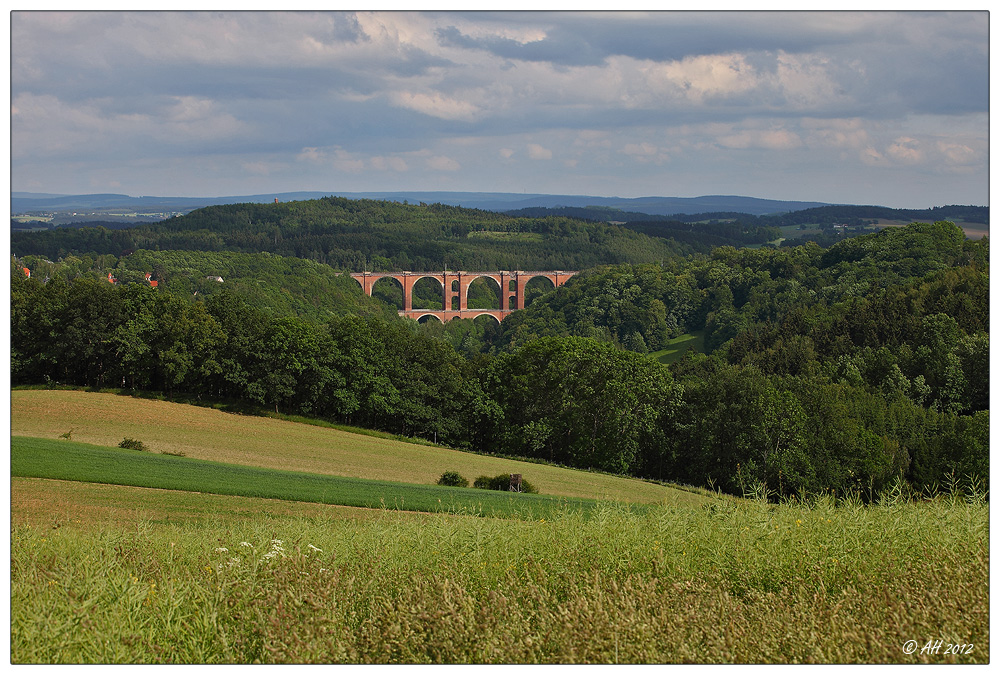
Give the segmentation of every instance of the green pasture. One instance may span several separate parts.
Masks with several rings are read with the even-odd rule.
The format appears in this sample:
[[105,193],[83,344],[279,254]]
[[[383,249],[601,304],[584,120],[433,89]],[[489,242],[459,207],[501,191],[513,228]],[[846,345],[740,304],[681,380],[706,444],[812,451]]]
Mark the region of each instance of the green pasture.
[[594,500],[560,498],[551,496],[426,485],[418,485],[268,469],[85,444],[70,441],[11,437],[11,476],[116,484],[120,485],[373,508],[387,508],[410,511],[451,513],[520,519],[551,518],[555,512],[567,509],[590,511],[598,502]]

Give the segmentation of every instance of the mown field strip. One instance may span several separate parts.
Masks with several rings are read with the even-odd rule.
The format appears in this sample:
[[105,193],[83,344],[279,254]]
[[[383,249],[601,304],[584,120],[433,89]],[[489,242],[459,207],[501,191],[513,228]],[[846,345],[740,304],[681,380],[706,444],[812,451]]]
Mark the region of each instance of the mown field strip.
[[14,436],[11,440],[11,476],[17,476],[101,483],[338,505],[522,519],[551,518],[554,513],[568,509],[588,511],[600,502],[593,500],[571,499],[540,495],[505,493],[473,489],[415,485],[258,468],[90,445],[82,443]]

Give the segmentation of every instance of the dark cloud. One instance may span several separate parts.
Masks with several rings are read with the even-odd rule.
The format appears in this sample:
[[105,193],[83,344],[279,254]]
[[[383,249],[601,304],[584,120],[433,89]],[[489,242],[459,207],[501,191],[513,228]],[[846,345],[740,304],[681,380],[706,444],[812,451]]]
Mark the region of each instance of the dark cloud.
[[547,62],[562,66],[599,65],[610,54],[597,48],[575,33],[556,30],[551,32],[545,39],[523,43],[512,39],[499,37],[473,38],[463,34],[453,25],[436,30],[436,35],[440,43],[445,46],[482,50],[505,59],[541,62]]
[[[660,61],[680,60],[686,57],[730,52],[765,51],[810,52],[826,46],[852,43],[859,35],[844,35],[818,29],[786,30],[779,17],[769,27],[765,12],[711,14],[654,12],[650,15],[627,19],[579,14],[528,14],[528,19],[546,28],[546,38],[525,43],[507,38],[494,37],[474,38],[464,34],[454,25],[441,28],[435,33],[443,45],[483,50],[502,58],[530,61],[544,61],[566,66],[597,65],[614,56]],[[498,24],[509,20],[509,15],[495,14],[489,16]],[[750,27],[740,16],[754,19],[758,25]]]

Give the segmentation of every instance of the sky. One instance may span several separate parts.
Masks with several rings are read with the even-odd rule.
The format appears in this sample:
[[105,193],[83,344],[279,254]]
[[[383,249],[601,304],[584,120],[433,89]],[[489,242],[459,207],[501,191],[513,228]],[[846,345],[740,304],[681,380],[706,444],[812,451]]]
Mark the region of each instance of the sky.
[[15,12],[10,13],[11,191],[210,197],[298,191],[480,191],[628,197],[726,195],[912,208],[989,202],[989,17],[987,11],[933,12],[329,12]]

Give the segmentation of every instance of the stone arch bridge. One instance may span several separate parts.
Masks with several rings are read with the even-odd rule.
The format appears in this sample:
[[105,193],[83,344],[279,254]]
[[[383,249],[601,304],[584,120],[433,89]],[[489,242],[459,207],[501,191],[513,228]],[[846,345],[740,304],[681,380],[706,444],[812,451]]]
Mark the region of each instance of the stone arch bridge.
[[[499,323],[508,313],[524,308],[525,293],[528,282],[537,277],[547,278],[557,288],[565,283],[577,271],[511,271],[481,272],[447,271],[440,272],[377,272],[351,273],[352,278],[359,282],[367,295],[371,296],[376,282],[387,277],[396,280],[403,289],[403,308],[398,314],[418,320],[431,315],[444,322],[457,318],[473,318],[483,315],[493,316]],[[489,278],[496,282],[500,290],[500,309],[471,309],[467,307],[469,286],[478,278]],[[412,305],[412,289],[421,278],[433,278],[442,284],[444,310],[414,309]]]

